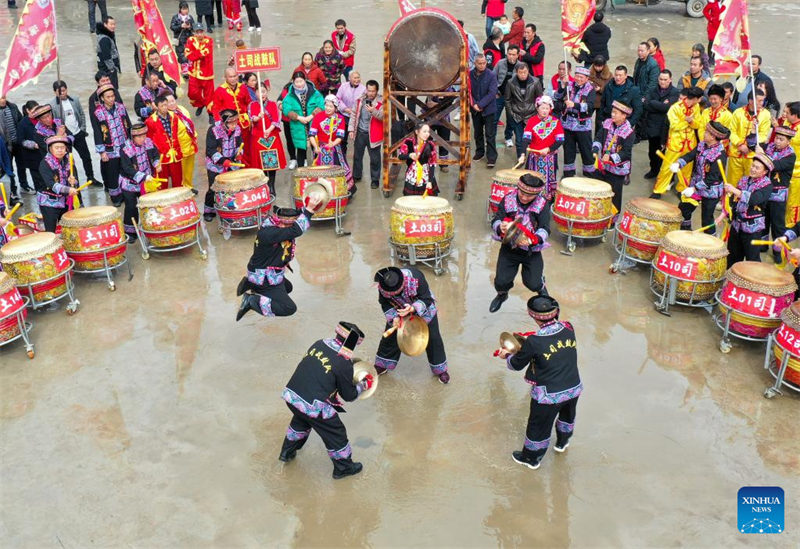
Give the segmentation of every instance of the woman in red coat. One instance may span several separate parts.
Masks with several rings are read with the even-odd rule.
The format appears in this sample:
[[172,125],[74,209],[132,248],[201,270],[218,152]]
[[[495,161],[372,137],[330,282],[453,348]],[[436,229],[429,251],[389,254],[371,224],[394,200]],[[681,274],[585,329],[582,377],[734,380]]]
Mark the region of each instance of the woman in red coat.
[[529,118],[523,133],[523,142],[528,152],[526,163],[526,169],[537,171],[542,174],[545,181],[545,193],[548,200],[552,199],[555,193],[557,184],[558,158],[557,151],[564,142],[564,132],[561,122],[558,118],[551,115],[554,105],[552,99],[545,94],[536,100],[537,114]]
[[323,93],[323,91],[327,86],[327,82],[324,74],[314,61],[314,56],[309,51],[302,54],[301,63],[292,73],[301,72],[301,71],[305,73],[307,82],[311,82],[317,90]]
[[263,170],[269,181],[270,195],[275,196],[275,182],[276,172],[286,168],[286,159],[282,140],[280,135],[281,129],[281,119],[278,108],[277,103],[268,99],[269,84],[266,80],[260,87],[261,101],[252,102],[248,107],[248,114],[252,122],[250,134],[249,155],[246,162],[249,167]]

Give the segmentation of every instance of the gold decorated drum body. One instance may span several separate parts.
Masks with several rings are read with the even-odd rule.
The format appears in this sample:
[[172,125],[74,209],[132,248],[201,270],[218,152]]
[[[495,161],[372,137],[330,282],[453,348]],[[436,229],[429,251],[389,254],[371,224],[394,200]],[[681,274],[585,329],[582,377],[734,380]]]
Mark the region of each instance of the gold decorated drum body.
[[260,212],[262,220],[268,216],[271,204],[275,199],[270,195],[267,178],[261,170],[247,168],[219,174],[211,188],[214,193],[215,208],[219,216],[231,228],[237,229],[258,227],[258,212]]
[[27,315],[27,311],[24,300],[15,286],[14,281],[8,274],[0,271],[0,344],[17,337],[20,333],[20,324],[17,316],[17,312],[22,311],[23,322]]
[[792,304],[797,286],[791,273],[785,272],[770,264],[750,261],[741,261],[733,265],[726,273],[726,279],[719,297],[719,307],[724,321],[729,313],[731,317],[729,329],[740,334],[756,338],[765,338],[781,325],[780,314]]
[[306,187],[323,179],[328,180],[333,191],[330,201],[323,209],[314,214],[311,221],[335,218],[336,208],[335,198],[340,198],[340,211],[343,216],[346,210],[349,195],[345,169],[339,166],[312,166],[296,168],[294,175],[295,186],[294,191],[295,207],[299,209],[303,207],[303,198]]
[[676,297],[683,300],[700,301],[710,300],[721,286],[726,269],[727,248],[725,242],[711,235],[678,230],[669,232],[664,236],[653,260],[653,280],[658,291],[663,292],[666,274],[678,280]]
[[190,189],[183,187],[178,187],[142,195],[138,201],[138,205],[141,231],[146,235],[151,246],[155,248],[165,248],[177,246],[193,242],[197,239],[197,224],[200,219],[200,214]]
[[415,245],[415,255],[419,258],[437,257],[437,253],[435,243],[439,245],[439,256],[443,256],[449,253],[451,240],[454,234],[453,210],[448,201],[442,197],[405,196],[397,199],[392,207],[390,220],[391,230],[390,240],[400,258],[408,259],[409,254],[407,245],[411,244]]
[[66,212],[60,221],[62,229],[61,237],[68,256],[75,260],[75,270],[96,270],[105,268],[103,251],[105,250],[109,268],[121,263],[125,258],[127,239],[123,229],[120,212],[116,208],[109,206],[94,206],[79,208]]
[[67,293],[66,273],[70,268],[70,261],[60,239],[56,234],[47,232],[39,232],[15,239],[4,245],[0,250],[0,258],[4,271],[14,279],[18,288],[23,295],[30,295],[28,284],[32,289],[33,297],[39,302],[55,299]]
[[493,216],[496,212],[500,203],[506,194],[516,189],[520,177],[525,174],[536,174],[536,171],[517,169],[504,169],[496,172],[492,179],[490,190],[488,209],[488,215]]
[[775,344],[773,347],[773,354],[779,365],[783,357],[783,353],[787,352],[791,355],[788,361],[784,379],[800,387],[800,301],[797,301],[782,311],[781,316],[782,322],[775,334]]
[[608,227],[612,212],[612,202],[613,192],[611,186],[607,183],[594,179],[582,177],[569,177],[561,180],[558,184],[553,207],[553,219],[559,231],[563,234],[569,234],[569,222],[573,222],[571,235],[581,237],[597,237],[602,235]]
[[679,208],[664,201],[641,197],[630,200],[625,206],[617,226],[618,228],[617,240],[621,242],[623,238],[622,234],[629,236],[625,252],[627,256],[648,261],[652,261],[662,237],[671,231],[678,230],[683,219]]

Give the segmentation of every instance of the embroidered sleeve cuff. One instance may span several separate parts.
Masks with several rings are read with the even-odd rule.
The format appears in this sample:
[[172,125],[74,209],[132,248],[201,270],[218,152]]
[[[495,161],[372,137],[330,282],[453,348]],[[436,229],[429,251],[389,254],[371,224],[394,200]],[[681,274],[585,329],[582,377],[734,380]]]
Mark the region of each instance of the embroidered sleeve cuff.
[[621,158],[619,154],[613,153],[615,154],[610,155],[610,157],[615,164],[619,164],[621,162]]
[[596,153],[598,153],[601,151],[601,147],[600,143],[596,142],[593,142],[592,145],[592,151]]
[[586,103],[580,103],[579,106],[579,111],[583,113],[587,112],[588,108],[588,104]]
[[685,167],[687,163],[684,159],[683,160],[682,158],[677,161],[681,168]]
[[143,172],[140,171],[135,174],[134,179],[137,183],[141,183],[147,176],[148,175]]
[[302,229],[303,233],[307,231],[310,225],[310,223],[307,210],[304,210],[302,214],[299,216],[295,222]]
[[316,136],[318,132],[317,131],[315,128],[311,128],[310,130],[309,128],[308,134],[311,136]]
[[54,183],[52,188],[55,193],[59,194],[68,195],[69,193],[69,186],[61,184],[62,183]]
[[211,158],[212,162],[216,164],[220,163],[220,162],[223,158],[223,156],[220,152],[216,152]]
[[785,235],[788,241],[792,241],[796,239],[797,235],[793,230],[789,229],[784,233],[784,237]]
[[102,154],[107,151],[105,151],[105,146],[103,145],[96,145],[95,148],[97,153],[100,154]]
[[507,367],[509,370],[516,371],[516,369],[512,366],[511,361],[512,359],[515,355],[512,354],[507,357],[506,360]]
[[543,243],[548,239],[549,235],[549,234],[544,228],[540,228],[536,230],[534,234],[539,237],[542,243]]
[[427,306],[420,299],[412,303],[412,305],[418,316],[419,316],[429,322],[429,320],[427,317]]
[[385,312],[385,315],[387,323],[391,325],[393,323],[394,319],[398,317],[398,316],[397,312],[395,308],[392,308]]

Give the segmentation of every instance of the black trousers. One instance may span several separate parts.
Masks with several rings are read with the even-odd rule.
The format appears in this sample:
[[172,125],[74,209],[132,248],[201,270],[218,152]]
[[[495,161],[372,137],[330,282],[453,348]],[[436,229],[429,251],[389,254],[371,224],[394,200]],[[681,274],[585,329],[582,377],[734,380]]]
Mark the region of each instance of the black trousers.
[[357,180],[362,178],[363,170],[363,159],[365,148],[369,156],[370,168],[370,179],[372,184],[379,184],[380,180],[382,154],[382,150],[380,146],[374,147],[370,147],[369,132],[358,130],[355,136],[354,143],[354,151],[352,167],[353,178]]
[[296,148],[296,158],[298,167],[302,167],[305,165],[307,157],[307,149],[303,148]]
[[[215,0],[214,3],[215,3],[217,15],[218,25],[222,25],[223,23],[223,19],[222,0]],[[213,19],[213,9],[212,11],[212,21]]]
[[[700,200],[701,216],[701,227],[705,227],[714,223],[715,217],[715,210],[716,206],[719,202],[719,199],[709,198],[704,198]],[[696,206],[687,202],[680,202],[679,207],[683,216],[684,220],[689,222],[688,230],[690,227],[691,217],[696,207]],[[710,227],[703,232],[713,235],[715,232],[715,227]]]
[[17,187],[17,178],[22,188],[30,188],[28,181],[26,169],[23,157],[23,149],[21,145],[12,144],[10,154],[16,166],[15,177],[10,177],[12,194],[14,193]]
[[761,239],[762,234],[741,232],[731,227],[727,246],[729,253],[727,257],[727,267],[730,268],[733,264],[743,260],[754,261],[760,261],[760,246],[753,246],[750,241]]
[[214,193],[211,188],[218,174],[207,169],[208,188],[205,194],[204,201],[204,214],[210,214],[216,216],[216,212],[214,198]]
[[281,453],[288,452],[295,452],[304,446],[312,430],[318,434],[322,440],[334,465],[334,471],[347,471],[352,467],[351,450],[346,429],[338,414],[326,419],[321,417],[313,418],[301,412],[287,403],[288,407],[293,414],[282,446]]
[[103,20],[107,17],[108,13],[107,11],[106,0],[87,0],[88,8],[88,20],[89,24],[90,32],[96,32],[96,10],[98,6],[101,14],[101,20]]
[[657,151],[661,149],[661,136],[655,137],[648,137],[648,155],[650,172],[657,174],[661,167],[662,162],[661,158],[657,155]]
[[591,131],[584,131],[578,132],[565,130],[564,153],[564,164],[563,177],[571,177],[575,175],[576,171],[576,154],[579,150],[584,170],[584,175],[586,175],[586,166],[593,167],[594,163],[594,157],[592,151],[592,142]]
[[257,9],[247,5],[246,8],[247,16],[250,27],[254,27],[261,28],[261,23],[257,13]]
[[508,292],[514,285],[514,280],[521,265],[522,269],[522,280],[525,287],[531,291],[538,292],[544,287],[543,270],[544,266],[541,252],[531,252],[502,245],[498,257],[494,285],[497,292]]
[[[433,374],[438,375],[447,371],[447,363],[446,354],[441,334],[439,329],[438,314],[436,314],[428,325],[429,331],[429,338],[426,353],[430,368]],[[376,354],[375,365],[380,366],[389,370],[394,370],[398,363],[401,355],[401,351],[397,343],[397,332],[395,331],[390,336],[381,338],[378,349]],[[391,324],[386,323],[386,329],[390,328]]]
[[283,135],[285,138],[287,151],[291,160],[296,160],[296,150],[291,135],[290,122],[283,120]]
[[781,237],[786,231],[785,222],[786,202],[769,201],[765,210],[766,224],[765,232],[764,233],[765,239],[769,239],[770,231],[772,235],[772,240]]
[[474,138],[476,147],[475,151],[475,155],[480,156],[485,154],[488,163],[495,163],[497,159],[496,140],[497,126],[496,113],[484,114],[483,112],[471,111],[474,131]]
[[554,422],[556,423],[557,443],[561,447],[571,438],[573,434],[578,396],[562,403],[554,404],[541,404],[532,398],[526,432],[526,439],[524,445],[523,453],[526,458],[538,460],[542,458],[546,452],[549,445]]
[[197,22],[202,25],[204,17],[205,18],[207,30],[211,30],[214,27],[213,9],[211,14],[197,15]]
[[140,193],[136,192],[126,191],[122,190],[122,195],[124,203],[123,223],[125,231],[128,234],[135,235],[135,231],[133,227],[133,220],[135,220],[138,225],[139,219],[137,204]]
[[612,203],[618,212],[620,212],[622,208],[622,197],[624,185],[626,180],[626,176],[617,175],[606,172],[595,171],[591,175],[595,178],[603,181],[611,185],[614,195],[612,198]]
[[[451,130],[443,126],[436,126],[432,129],[445,141],[449,141],[451,134]],[[438,152],[439,158],[447,158],[449,155],[449,151],[444,147],[440,146]]]
[[259,286],[257,285],[251,285],[253,292],[261,296],[260,302],[261,314],[268,317],[281,317],[290,316],[296,313],[297,307],[295,303],[289,295],[294,287],[289,280],[285,279],[282,283],[274,286],[268,285]]
[[84,131],[80,131],[74,136],[73,149],[77,151],[79,156],[81,159],[84,169],[86,180],[94,180],[94,175],[91,155],[86,141],[87,133]]
[[[346,159],[348,147],[348,140],[349,132],[345,131],[345,135],[342,139],[340,145],[342,150],[342,154]],[[342,115],[343,119],[344,117],[345,128],[347,128],[349,124],[349,117]]]
[[39,206],[40,211],[42,216],[46,232],[55,232],[55,231],[62,216],[67,210],[67,208],[57,208],[45,206]]
[[121,165],[120,158],[110,158],[105,162],[101,161],[101,174],[105,188],[109,193],[113,202],[117,204],[121,201],[119,185],[119,180]]

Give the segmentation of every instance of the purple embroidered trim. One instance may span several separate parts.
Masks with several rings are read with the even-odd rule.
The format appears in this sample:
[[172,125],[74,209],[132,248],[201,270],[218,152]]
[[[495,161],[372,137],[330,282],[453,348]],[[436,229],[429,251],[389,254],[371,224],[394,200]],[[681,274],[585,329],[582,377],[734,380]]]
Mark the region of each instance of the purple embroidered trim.
[[537,336],[547,336],[555,334],[564,329],[564,325],[560,322],[557,321],[541,327],[534,335]]
[[352,455],[352,451],[349,442],[346,446],[338,450],[332,450],[328,449],[327,451],[330,458],[334,460],[347,459]]
[[545,451],[548,447],[550,442],[550,437],[542,441],[532,441],[526,437],[524,443],[524,447],[529,450],[536,451],[544,449]]
[[263,316],[269,317],[273,317],[275,316],[271,308],[271,302],[272,300],[268,297],[264,296],[260,296],[259,303],[260,308],[262,312]]
[[563,433],[572,433],[574,429],[574,423],[570,423],[564,422],[559,419],[556,422],[556,431]]
[[374,362],[375,367],[379,366],[388,370],[394,370],[399,361],[381,357],[376,355]]
[[447,361],[445,361],[440,364],[436,365],[429,364],[429,366],[433,374],[438,375],[439,375],[447,371],[448,369],[447,365]]
[[283,400],[288,403],[299,411],[308,416],[314,418],[321,417],[324,419],[328,419],[338,414],[331,404],[314,399],[313,405],[308,403],[293,391],[288,388],[284,388],[282,395]]
[[302,440],[308,437],[311,431],[310,429],[305,431],[296,431],[290,427],[287,427],[286,438],[291,441],[295,441]]
[[577,386],[557,393],[548,393],[546,386],[536,385],[532,387],[531,395],[534,400],[541,404],[557,404],[565,402],[579,396],[581,394],[583,387],[581,382]]
[[247,271],[247,279],[254,284],[264,285],[265,280],[270,286],[274,286],[278,285],[284,281],[284,276],[285,268],[281,267],[270,267],[263,269],[257,269],[254,271]]

